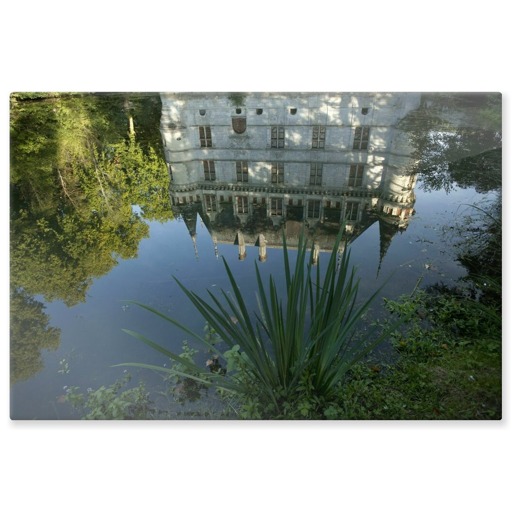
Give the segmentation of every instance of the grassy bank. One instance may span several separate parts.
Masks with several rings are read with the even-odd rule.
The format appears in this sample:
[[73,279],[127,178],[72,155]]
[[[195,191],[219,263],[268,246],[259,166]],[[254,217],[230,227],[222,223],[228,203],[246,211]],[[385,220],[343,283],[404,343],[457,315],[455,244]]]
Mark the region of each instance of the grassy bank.
[[484,305],[472,298],[446,290],[442,292],[420,292],[414,299],[408,298],[387,304],[397,315],[410,308],[414,308],[414,316],[403,331],[395,334],[393,343],[397,358],[393,364],[385,365],[370,362],[353,369],[344,387],[340,389],[338,406],[333,410],[333,416],[342,419],[397,419],[420,420],[438,419],[455,420],[480,419],[501,419],[502,395],[501,320],[495,305]]

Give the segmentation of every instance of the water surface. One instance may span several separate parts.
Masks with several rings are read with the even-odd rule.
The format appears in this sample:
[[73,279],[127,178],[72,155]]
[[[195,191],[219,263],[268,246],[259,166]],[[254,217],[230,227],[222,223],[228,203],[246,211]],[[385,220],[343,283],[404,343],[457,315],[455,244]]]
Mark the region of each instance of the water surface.
[[[11,332],[11,419],[72,419],[80,417],[63,398],[71,385],[84,391],[112,384],[128,371],[135,386],[141,379],[159,405],[166,405],[156,394],[164,389],[161,375],[145,370],[113,366],[125,362],[168,364],[164,357],[126,334],[123,329],[136,330],[179,351],[186,334],[126,301],[136,300],[175,317],[199,332],[205,323],[190,306],[172,276],[176,276],[188,289],[203,294],[229,288],[222,260],[227,260],[242,292],[256,311],[254,265],[258,265],[264,277],[273,275],[282,286],[283,266],[279,237],[284,226],[293,250],[298,225],[305,225],[311,239],[320,245],[319,264],[325,266],[337,227],[347,217],[352,263],[357,266],[363,298],[385,282],[381,295],[395,299],[419,286],[456,283],[468,273],[458,260],[465,219],[475,211],[470,207],[500,201],[501,161],[496,165],[495,151],[501,152],[500,124],[501,100],[494,95],[374,95],[366,94],[272,95],[243,93],[242,98],[228,94],[206,95],[82,95],[39,99],[13,98],[11,110],[12,139],[11,180],[11,287],[12,291]],[[197,129],[205,124],[206,117],[214,144],[208,146],[208,134]],[[215,179],[205,171],[204,161],[215,163]],[[356,129],[369,126],[369,145],[364,148],[364,133]],[[283,163],[284,181],[274,171],[274,163]],[[284,126],[283,146],[272,128]],[[318,181],[313,180],[313,165],[323,165]],[[365,165],[362,181],[357,183],[357,164]],[[236,162],[248,162],[246,180]],[[318,125],[327,129],[323,141]],[[359,148],[350,137],[360,137]],[[266,247],[257,244],[263,234]]]

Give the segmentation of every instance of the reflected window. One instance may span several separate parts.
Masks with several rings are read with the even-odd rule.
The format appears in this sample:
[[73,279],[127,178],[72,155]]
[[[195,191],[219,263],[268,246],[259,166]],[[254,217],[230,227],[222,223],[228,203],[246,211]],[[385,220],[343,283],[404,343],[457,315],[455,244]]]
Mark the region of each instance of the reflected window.
[[284,148],[284,145],[285,131],[283,126],[272,126],[271,129],[271,148]]
[[295,115],[297,112],[297,108],[290,108],[290,113],[291,115]]
[[204,198],[205,198],[206,211],[209,212],[217,212],[216,197],[214,194],[205,194]]
[[211,128],[208,126],[199,126],[199,131],[200,143],[201,147],[212,147],[212,143]]
[[347,202],[346,206],[345,219],[348,221],[356,221],[358,216],[359,203],[355,202]]
[[216,178],[215,173],[215,165],[213,160],[205,160],[203,161],[204,173],[204,177],[206,181],[215,181]]
[[369,132],[369,127],[356,127],[355,130],[353,149],[365,150],[368,148]]
[[350,166],[348,186],[353,187],[358,187],[362,186],[363,177],[364,171],[364,164],[354,164]]
[[274,216],[278,215],[282,215],[283,205],[283,199],[281,198],[271,198],[270,201],[270,214]]
[[309,200],[308,203],[307,210],[307,214],[308,218],[319,218],[320,216],[320,200]]
[[236,199],[236,205],[237,213],[241,214],[245,214],[248,213],[248,197],[246,196],[237,196]]
[[369,111],[369,108],[365,107],[363,107],[361,111],[362,115],[367,115]]
[[313,126],[312,143],[312,149],[321,149],[325,148],[325,140],[326,128],[321,126]]
[[258,115],[262,115],[263,111],[263,109],[262,108],[258,108],[257,110],[256,108],[256,114]]
[[248,162],[246,161],[237,161],[236,164],[236,178],[237,182],[248,182],[248,176],[249,178],[248,171]]
[[315,186],[322,185],[322,172],[323,168],[322,164],[318,163],[311,163],[310,176],[310,185],[311,185]]
[[271,172],[271,183],[274,184],[284,183],[284,163],[272,163]]

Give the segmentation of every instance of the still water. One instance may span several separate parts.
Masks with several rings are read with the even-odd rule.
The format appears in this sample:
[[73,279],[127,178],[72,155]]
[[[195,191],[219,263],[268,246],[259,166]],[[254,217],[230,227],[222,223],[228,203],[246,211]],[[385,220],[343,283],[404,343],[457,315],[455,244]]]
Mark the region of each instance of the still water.
[[326,263],[335,234],[344,218],[350,239],[351,259],[361,279],[360,294],[363,298],[383,284],[382,296],[393,298],[436,283],[454,284],[467,273],[457,259],[466,217],[474,212],[473,206],[496,201],[502,170],[490,184],[470,176],[476,158],[500,148],[492,108],[501,113],[501,98],[407,94],[291,94],[228,94],[206,95],[165,94],[159,95],[93,95],[46,98],[12,98],[11,181],[12,185],[11,288],[11,354],[11,419],[75,419],[81,417],[64,398],[72,386],[85,394],[131,374],[130,387],[142,382],[159,408],[180,408],[161,393],[167,389],[160,374],[147,370],[114,366],[123,363],[138,362],[166,365],[166,358],[122,331],[135,330],[178,351],[187,335],[127,301],[139,301],[178,319],[200,333],[205,325],[172,278],[177,277],[187,288],[203,295],[230,289],[222,260],[229,264],[242,293],[256,312],[254,265],[258,265],[264,278],[273,275],[282,286],[283,264],[280,237],[284,226],[293,249],[301,225],[318,245],[320,266]]

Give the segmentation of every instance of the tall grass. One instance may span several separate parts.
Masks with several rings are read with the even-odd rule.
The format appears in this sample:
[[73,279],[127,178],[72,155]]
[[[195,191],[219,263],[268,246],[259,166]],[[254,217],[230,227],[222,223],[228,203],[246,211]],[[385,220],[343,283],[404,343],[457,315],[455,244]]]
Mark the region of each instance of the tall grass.
[[[203,383],[237,392],[240,397],[257,396],[259,401],[277,413],[287,404],[293,403],[304,390],[304,382],[308,381],[308,392],[323,400],[331,398],[351,367],[385,339],[395,325],[388,327],[385,332],[370,331],[363,337],[354,337],[358,327],[379,292],[380,288],[363,302],[358,301],[359,280],[350,264],[350,250],[340,250],[343,235],[340,230],[327,264],[324,276],[319,265],[313,265],[312,251],[308,255],[307,242],[304,234],[300,237],[294,269],[291,263],[285,236],[283,232],[283,247],[285,286],[282,297],[273,276],[265,286],[256,261],[255,266],[259,312],[250,312],[228,264],[223,260],[231,288],[231,295],[222,289],[222,300],[208,290],[209,301],[189,290],[176,278],[178,285],[204,319],[216,332],[229,348],[239,352],[241,364],[222,373],[211,373],[205,368],[184,359],[162,346],[133,331],[125,331],[179,363],[185,371],[176,373]],[[222,353],[203,336],[195,333],[179,321],[143,304],[134,303],[181,329],[208,347],[222,363],[226,363],[226,353]],[[131,365],[171,372],[175,370],[136,363]]]

